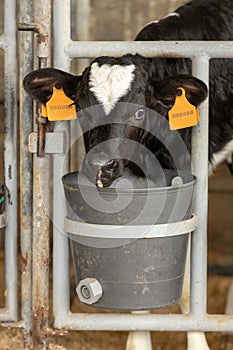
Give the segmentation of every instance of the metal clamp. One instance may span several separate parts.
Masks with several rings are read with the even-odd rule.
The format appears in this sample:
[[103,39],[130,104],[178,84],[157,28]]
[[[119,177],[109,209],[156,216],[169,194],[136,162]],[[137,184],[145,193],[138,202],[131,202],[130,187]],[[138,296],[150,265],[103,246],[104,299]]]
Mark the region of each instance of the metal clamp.
[[72,220],[66,217],[64,222],[65,230],[70,233],[78,236],[87,237],[100,238],[123,239],[141,239],[174,236],[185,234],[194,231],[197,227],[197,218],[195,214],[190,219],[182,221],[163,224],[153,225],[109,225],[91,224]]

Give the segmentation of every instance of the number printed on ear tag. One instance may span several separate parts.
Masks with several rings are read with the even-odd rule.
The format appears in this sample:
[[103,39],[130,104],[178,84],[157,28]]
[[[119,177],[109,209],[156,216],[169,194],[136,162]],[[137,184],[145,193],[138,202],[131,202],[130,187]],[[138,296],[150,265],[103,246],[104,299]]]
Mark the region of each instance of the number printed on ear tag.
[[42,107],[42,117],[44,112],[45,115],[47,110],[48,121],[68,120],[72,120],[76,119],[76,107],[73,100],[72,100],[68,97],[67,97],[62,88],[60,89],[53,87],[53,92],[52,96],[48,102],[46,103],[46,112],[45,110],[43,106]]
[[197,124],[199,120],[199,115],[197,107],[191,104],[187,99],[185,95],[185,90],[181,87],[177,89],[177,94],[174,105],[170,110],[168,113],[170,129],[175,130],[190,127],[197,125]]

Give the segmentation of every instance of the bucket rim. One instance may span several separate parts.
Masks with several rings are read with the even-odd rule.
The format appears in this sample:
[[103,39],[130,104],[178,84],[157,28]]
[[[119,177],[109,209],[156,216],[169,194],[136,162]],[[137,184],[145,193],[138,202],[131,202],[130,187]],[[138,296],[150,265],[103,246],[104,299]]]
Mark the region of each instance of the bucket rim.
[[69,183],[67,179],[69,176],[74,175],[80,173],[77,171],[73,172],[71,172],[66,174],[62,176],[62,180],[64,188],[70,190],[78,190],[81,188],[86,191],[90,191],[90,192],[98,190],[97,191],[101,194],[107,195],[118,194],[125,194],[127,195],[132,193],[145,194],[152,193],[156,192],[157,193],[169,191],[171,193],[184,190],[188,187],[194,187],[197,181],[197,177],[193,174],[191,172],[190,176],[193,178],[192,180],[187,182],[180,185],[173,186],[157,187],[134,188],[119,188],[109,187],[97,188],[93,183],[93,187],[85,184]]

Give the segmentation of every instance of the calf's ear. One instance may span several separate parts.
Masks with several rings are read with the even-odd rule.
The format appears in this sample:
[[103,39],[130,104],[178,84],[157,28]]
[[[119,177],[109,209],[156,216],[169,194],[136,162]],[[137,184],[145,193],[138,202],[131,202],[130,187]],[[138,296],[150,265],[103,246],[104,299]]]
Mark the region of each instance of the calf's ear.
[[24,88],[29,95],[33,98],[44,104],[51,98],[53,91],[53,87],[59,88],[63,88],[66,95],[73,100],[75,100],[76,92],[78,88],[80,82],[83,76],[75,76],[66,72],[52,68],[44,68],[46,69],[41,69],[33,71],[24,78],[23,83]]
[[176,93],[178,88],[180,87],[184,88],[187,100],[193,105],[197,106],[206,99],[208,92],[206,84],[202,81],[190,75],[173,75],[175,76],[168,77],[160,81],[155,83],[153,87],[154,89],[154,98],[159,101],[163,104],[168,106],[173,105],[176,97]]

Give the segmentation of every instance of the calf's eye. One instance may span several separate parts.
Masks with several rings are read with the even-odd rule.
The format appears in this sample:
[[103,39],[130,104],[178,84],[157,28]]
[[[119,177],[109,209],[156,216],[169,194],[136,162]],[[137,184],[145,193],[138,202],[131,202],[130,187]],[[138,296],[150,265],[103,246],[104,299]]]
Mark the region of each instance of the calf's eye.
[[143,108],[139,108],[136,112],[134,116],[136,120],[139,120],[143,118],[144,117],[144,113],[145,113]]

